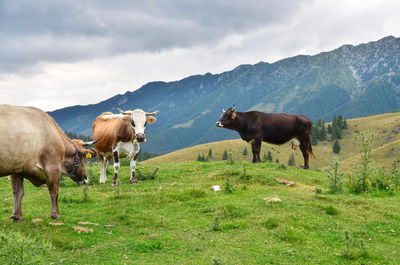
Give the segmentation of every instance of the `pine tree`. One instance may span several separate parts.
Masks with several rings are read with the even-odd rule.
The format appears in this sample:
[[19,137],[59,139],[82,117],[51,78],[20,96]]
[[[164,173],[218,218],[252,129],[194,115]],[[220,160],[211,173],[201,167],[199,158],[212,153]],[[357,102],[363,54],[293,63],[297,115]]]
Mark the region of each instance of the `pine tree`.
[[344,128],[343,127],[343,119],[342,115],[339,114],[337,117],[337,124],[340,129]]
[[213,158],[212,150],[210,147],[208,154],[208,158],[211,159]]
[[335,132],[335,138],[332,139],[342,139],[342,134],[340,126],[339,128],[339,123],[337,126],[333,128]]
[[337,124],[337,117],[338,116],[334,115],[332,123],[332,128],[334,128]]
[[341,148],[338,140],[335,140],[333,147],[333,152],[337,154],[340,153]]
[[203,161],[201,159],[201,155],[199,154],[198,153],[197,161]]
[[313,135],[312,133],[311,137],[311,141],[310,139],[311,145],[316,146],[318,143],[317,139],[314,133]]
[[294,153],[292,153],[289,158],[288,165],[289,166],[295,166],[295,158],[293,154]]
[[271,162],[273,161],[272,155],[270,151],[268,151],[267,160]]
[[280,162],[278,158],[275,160],[276,165],[277,164]]
[[268,154],[264,153],[262,161],[265,162],[267,161],[267,155]]
[[325,125],[322,119],[322,123],[321,125],[322,127],[320,129],[319,136],[318,140],[323,141],[327,140],[326,139],[326,134],[327,136]]
[[227,151],[225,150],[222,157],[222,160],[228,160],[229,158]]
[[343,121],[343,129],[348,129],[348,126],[347,121],[345,118]]
[[332,126],[329,124],[328,123],[327,130],[328,134],[332,134]]
[[243,151],[243,156],[247,156],[248,155],[248,151],[246,146]]

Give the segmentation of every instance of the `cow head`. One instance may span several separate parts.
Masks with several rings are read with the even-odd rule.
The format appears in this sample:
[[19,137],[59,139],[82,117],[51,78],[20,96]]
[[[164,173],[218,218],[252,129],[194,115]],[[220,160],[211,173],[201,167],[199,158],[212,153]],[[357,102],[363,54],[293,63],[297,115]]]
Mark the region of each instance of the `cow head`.
[[223,108],[222,113],[220,119],[216,122],[216,126],[220,128],[232,128],[235,123],[235,120],[237,115],[235,111],[235,105],[232,107],[225,111]]
[[136,109],[132,111],[123,111],[117,108],[117,109],[121,114],[126,115],[130,115],[131,120],[131,124],[134,130],[135,134],[135,138],[137,142],[145,142],[146,140],[145,129],[147,124],[151,124],[155,122],[156,122],[157,119],[152,115],[155,115],[159,112],[157,111],[149,113],[144,111],[140,109]]
[[78,139],[73,139],[72,142],[74,146],[75,150],[73,157],[66,157],[67,161],[67,168],[66,173],[70,176],[72,180],[79,184],[87,183],[87,177],[85,167],[86,163],[86,159],[90,159],[97,156],[97,152],[92,148],[88,149],[84,148],[97,142],[99,140],[88,142],[84,142]]

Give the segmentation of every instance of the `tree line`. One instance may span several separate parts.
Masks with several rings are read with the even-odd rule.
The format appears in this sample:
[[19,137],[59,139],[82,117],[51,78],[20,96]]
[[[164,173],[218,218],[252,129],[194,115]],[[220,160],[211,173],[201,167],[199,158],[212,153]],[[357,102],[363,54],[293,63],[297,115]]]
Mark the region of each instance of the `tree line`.
[[334,141],[333,147],[332,148],[334,153],[340,153],[340,149],[341,149],[339,141],[342,137],[342,131],[348,129],[347,120],[343,116],[339,114],[340,115],[334,115],[333,119],[332,124],[328,124],[326,127],[324,120],[320,118],[316,120],[315,124],[312,127],[311,134],[311,138],[310,140],[312,145],[314,146],[318,145],[318,141],[327,141],[328,135],[332,136],[329,138]]

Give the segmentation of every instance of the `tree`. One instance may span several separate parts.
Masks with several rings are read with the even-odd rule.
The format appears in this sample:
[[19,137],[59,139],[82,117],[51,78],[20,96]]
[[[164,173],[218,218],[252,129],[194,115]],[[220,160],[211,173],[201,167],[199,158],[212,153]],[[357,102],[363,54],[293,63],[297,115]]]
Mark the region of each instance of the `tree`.
[[198,161],[202,161],[201,155],[199,154],[198,153],[197,160]]
[[340,129],[343,129],[343,119],[342,115],[339,114],[337,117],[337,124]]
[[[322,123],[322,127],[320,129],[319,136],[318,140],[323,141],[327,140],[326,139],[326,134],[327,136],[325,125],[326,124]],[[323,120],[322,121],[323,123]]]
[[225,150],[222,157],[222,160],[228,160],[229,158],[227,151]]
[[280,162],[278,158],[275,160],[276,165],[277,164]]
[[247,156],[248,155],[248,151],[246,146],[243,151],[243,156]]
[[338,140],[335,140],[334,144],[333,145],[333,152],[337,154],[340,153],[341,148]]
[[342,139],[342,129],[340,129],[339,125],[335,125],[337,126],[333,127],[332,139]]
[[332,134],[332,126],[329,124],[328,123],[327,130],[328,134]]
[[317,139],[314,133],[312,134],[311,135],[311,140],[310,138],[311,145],[316,146],[318,143]]
[[347,121],[345,118],[343,121],[343,129],[348,129],[348,126]]
[[295,166],[295,158],[293,154],[294,153],[292,153],[289,158],[288,165],[289,166]]
[[213,158],[213,155],[212,150],[210,147],[208,154],[208,158],[211,159]]
[[262,161],[265,162],[267,161],[267,155],[268,154],[264,153]]
[[268,151],[267,160],[271,162],[273,161],[272,155],[270,151]]

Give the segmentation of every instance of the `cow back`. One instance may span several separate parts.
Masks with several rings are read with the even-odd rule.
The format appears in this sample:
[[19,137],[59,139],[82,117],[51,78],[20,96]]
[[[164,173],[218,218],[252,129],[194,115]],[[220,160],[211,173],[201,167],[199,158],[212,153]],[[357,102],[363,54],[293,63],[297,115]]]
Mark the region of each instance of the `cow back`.
[[23,107],[7,105],[0,105],[0,174],[2,176],[19,172],[21,173],[33,168],[43,168],[49,159],[56,163],[60,163],[63,158],[63,154],[65,150],[63,142],[65,135],[50,115],[38,109],[31,107]]
[[103,113],[102,115],[98,116],[92,124],[93,134],[93,139],[99,140],[95,145],[98,152],[105,153],[110,153],[116,146],[117,142],[124,142],[133,141],[133,137],[134,135],[132,127],[130,124],[130,117],[126,115]]

